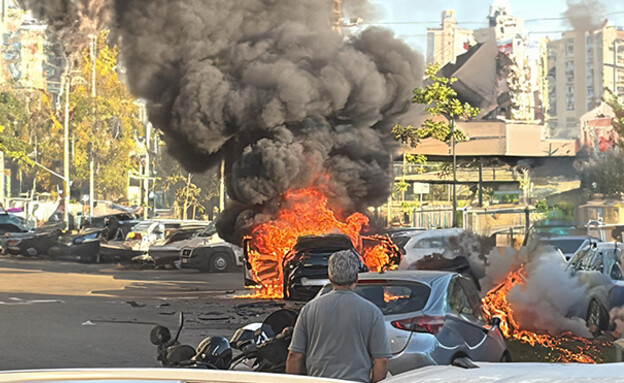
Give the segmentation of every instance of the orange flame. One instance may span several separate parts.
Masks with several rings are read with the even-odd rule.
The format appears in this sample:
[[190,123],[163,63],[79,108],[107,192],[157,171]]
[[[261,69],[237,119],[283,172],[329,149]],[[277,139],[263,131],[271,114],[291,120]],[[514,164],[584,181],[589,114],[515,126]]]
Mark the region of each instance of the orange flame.
[[[251,268],[252,277],[263,285],[252,294],[244,297],[261,298],[283,298],[283,280],[282,263],[286,254],[293,248],[299,237],[310,235],[323,235],[335,233],[343,233],[350,238],[355,248],[360,250],[364,264],[372,271],[379,271],[389,269],[392,258],[390,254],[398,254],[398,248],[386,237],[361,237],[360,233],[369,221],[367,217],[359,213],[351,214],[343,220],[338,219],[333,211],[327,207],[327,196],[317,187],[286,191],[276,219],[260,224],[252,230],[247,255]],[[374,246],[362,246],[363,239],[368,239],[376,242]]]
[[[524,285],[526,282],[526,271],[522,265],[518,270],[509,272],[505,279],[497,286],[489,291],[482,300],[482,306],[486,317],[489,321],[492,317],[497,317],[501,319],[500,327],[502,334],[507,338],[511,338],[534,346],[537,344],[559,352],[561,356],[556,361],[564,362],[597,363],[590,355],[585,352],[593,348],[594,342],[588,339],[567,332],[556,337],[549,333],[545,334],[540,334],[530,331],[522,329],[520,323],[515,319],[513,310],[506,298],[508,292],[516,285]],[[564,346],[564,341],[574,341],[580,343],[576,350],[572,350]]]

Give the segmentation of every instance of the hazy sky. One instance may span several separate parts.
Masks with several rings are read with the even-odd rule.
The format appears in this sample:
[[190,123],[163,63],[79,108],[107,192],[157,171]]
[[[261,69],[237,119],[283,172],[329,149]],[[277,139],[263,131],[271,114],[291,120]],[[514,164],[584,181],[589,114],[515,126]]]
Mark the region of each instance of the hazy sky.
[[[426,27],[440,27],[440,14],[443,9],[454,9],[460,27],[475,29],[487,26],[486,19],[492,0],[371,0],[372,3],[379,7],[377,19],[373,21],[393,30],[417,50],[424,52],[426,47]],[[531,32],[530,37],[538,37],[548,36],[556,38],[560,35],[559,31],[569,29],[564,20],[546,20],[532,21],[528,19],[561,18],[567,7],[566,0],[510,0],[513,15],[524,19],[527,30]],[[607,14],[603,16],[613,21],[615,25],[624,26],[624,1],[612,1],[602,0]],[[409,22],[414,24],[383,24],[394,22]],[[536,33],[545,31],[554,32],[550,34]],[[610,14],[614,12],[620,12],[617,14]]]

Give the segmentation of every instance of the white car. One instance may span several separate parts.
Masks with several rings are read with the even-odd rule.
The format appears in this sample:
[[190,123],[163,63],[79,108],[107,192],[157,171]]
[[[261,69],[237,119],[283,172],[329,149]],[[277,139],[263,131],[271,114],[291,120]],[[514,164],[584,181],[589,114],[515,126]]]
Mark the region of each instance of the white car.
[[410,231],[403,233],[398,233],[394,236],[400,237],[404,240],[406,239],[402,237],[409,237],[403,248],[405,252],[399,266],[399,270],[408,270],[410,266],[426,256],[434,254],[444,254],[448,248],[450,238],[457,237],[465,231],[463,229],[453,228],[442,229],[423,231]]
[[596,238],[585,236],[559,236],[555,237],[539,238],[539,245],[551,246],[557,250],[567,263],[581,250],[585,248],[592,243],[599,243],[603,242]]
[[431,366],[407,372],[384,380],[388,383],[434,383],[474,383],[479,382],[486,383],[605,383],[624,382],[622,374],[624,363],[590,364],[556,363],[492,363],[474,362],[479,367],[469,369],[450,366]]

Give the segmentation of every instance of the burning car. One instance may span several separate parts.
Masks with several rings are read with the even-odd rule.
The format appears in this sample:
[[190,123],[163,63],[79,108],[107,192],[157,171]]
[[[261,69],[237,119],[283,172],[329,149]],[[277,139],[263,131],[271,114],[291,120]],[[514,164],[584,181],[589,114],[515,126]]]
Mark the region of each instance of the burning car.
[[[337,251],[347,250],[357,254],[361,260],[361,257],[354,248],[350,239],[346,235],[333,234],[335,235],[317,236],[308,236],[300,237],[292,250],[284,258],[282,267],[284,281],[283,285],[284,293],[284,298],[296,300],[309,300],[315,296],[321,288],[329,282],[328,277],[328,261],[330,256]],[[360,271],[365,272],[369,270],[361,261]]]
[[[472,281],[456,273],[437,271],[391,271],[382,274],[374,273],[362,273],[354,291],[380,308],[383,313],[390,345],[392,356],[388,363],[388,371],[393,375],[417,368],[432,365],[451,365],[466,356],[472,361],[507,362],[511,361],[511,355],[507,347],[496,318],[489,325],[485,322],[478,293]],[[326,285],[318,294],[323,295],[332,290],[332,285]]]
[[609,312],[612,308],[624,305],[624,277],[622,271],[622,254],[620,248],[612,243],[594,243],[581,250],[569,263],[566,270],[579,278],[580,282],[588,286],[588,293],[585,300],[585,304],[580,308],[581,312],[575,314],[586,318],[587,326],[594,336],[598,336],[609,328]]

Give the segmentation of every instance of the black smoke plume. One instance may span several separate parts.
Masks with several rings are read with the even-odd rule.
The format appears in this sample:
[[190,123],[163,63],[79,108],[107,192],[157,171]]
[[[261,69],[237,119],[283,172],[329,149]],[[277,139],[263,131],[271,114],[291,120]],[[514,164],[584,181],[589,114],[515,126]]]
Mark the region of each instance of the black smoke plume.
[[[163,132],[170,153],[190,171],[201,172],[225,160],[227,188],[230,202],[220,226],[220,234],[234,242],[251,225],[270,217],[283,191],[320,184],[327,189],[332,205],[343,212],[364,211],[367,206],[378,205],[387,199],[392,179],[391,154],[396,144],[390,133],[392,127],[409,108],[412,89],[422,83],[422,58],[387,30],[371,27],[347,39],[336,32],[331,24],[332,0],[151,0],[115,0],[114,4],[115,26],[121,39],[122,54],[130,88],[136,96],[146,99],[151,123]],[[350,12],[362,12],[364,0],[356,0]]]

